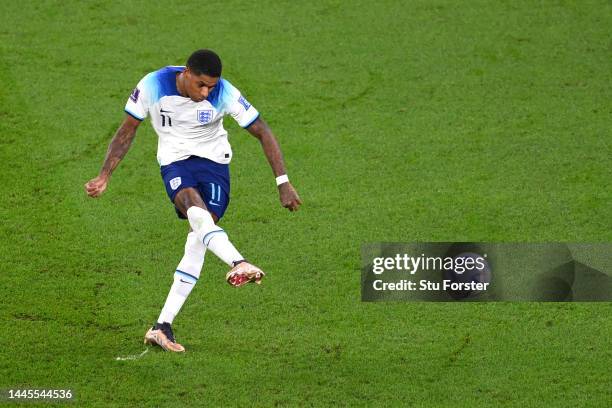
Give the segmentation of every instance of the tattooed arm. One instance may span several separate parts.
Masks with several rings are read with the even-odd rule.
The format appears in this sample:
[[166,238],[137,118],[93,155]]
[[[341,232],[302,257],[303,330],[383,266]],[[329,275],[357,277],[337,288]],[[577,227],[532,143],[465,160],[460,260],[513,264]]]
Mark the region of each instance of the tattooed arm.
[[88,195],[92,197],[99,197],[105,190],[112,173],[126,154],[130,147],[136,133],[136,131],[141,122],[127,114],[126,118],[115,134],[109,145],[103,165],[99,175],[85,184],[85,188]]

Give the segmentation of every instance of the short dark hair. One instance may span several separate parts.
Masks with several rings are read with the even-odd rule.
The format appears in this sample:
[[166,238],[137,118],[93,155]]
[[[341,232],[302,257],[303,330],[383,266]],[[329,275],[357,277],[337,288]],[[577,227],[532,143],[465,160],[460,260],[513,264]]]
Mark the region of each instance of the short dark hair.
[[211,50],[205,49],[201,49],[196,51],[188,58],[186,66],[194,73],[197,75],[207,75],[213,77],[221,77],[222,64],[219,56]]

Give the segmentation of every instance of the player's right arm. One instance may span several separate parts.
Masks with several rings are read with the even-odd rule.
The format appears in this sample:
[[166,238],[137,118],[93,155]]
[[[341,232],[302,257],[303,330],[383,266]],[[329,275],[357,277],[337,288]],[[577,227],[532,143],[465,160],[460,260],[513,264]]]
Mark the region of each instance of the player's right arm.
[[105,190],[112,173],[126,154],[130,147],[135,136],[138,127],[141,121],[128,114],[122,124],[117,131],[109,145],[103,165],[98,176],[85,184],[85,188],[88,195],[92,197],[99,197]]
[[126,154],[129,149],[134,138],[138,127],[143,120],[147,117],[149,109],[149,90],[153,74],[148,74],[141,80],[131,94],[126,103],[125,107],[126,117],[114,136],[109,145],[103,165],[98,176],[85,184],[85,188],[88,195],[92,197],[98,197],[104,192],[106,188],[112,173]]

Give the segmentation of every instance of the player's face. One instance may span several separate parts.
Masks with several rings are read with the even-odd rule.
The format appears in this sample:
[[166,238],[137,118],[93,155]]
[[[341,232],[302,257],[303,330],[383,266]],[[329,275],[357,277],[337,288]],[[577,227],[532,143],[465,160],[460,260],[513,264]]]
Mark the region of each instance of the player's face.
[[196,102],[201,102],[207,98],[219,81],[219,77],[213,77],[203,74],[197,75],[187,69],[184,76],[185,80],[184,85],[187,96]]

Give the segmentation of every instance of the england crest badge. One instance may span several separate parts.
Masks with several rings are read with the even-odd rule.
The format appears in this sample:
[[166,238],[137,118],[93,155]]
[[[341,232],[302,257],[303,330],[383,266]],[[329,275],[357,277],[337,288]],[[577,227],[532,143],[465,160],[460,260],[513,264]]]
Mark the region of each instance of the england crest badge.
[[177,189],[181,184],[182,182],[181,177],[176,177],[172,179],[171,179],[169,183],[171,188],[173,191]]
[[199,122],[203,125],[208,123],[212,121],[213,115],[213,110],[211,109],[207,109],[205,110],[198,110],[197,113],[197,117]]

